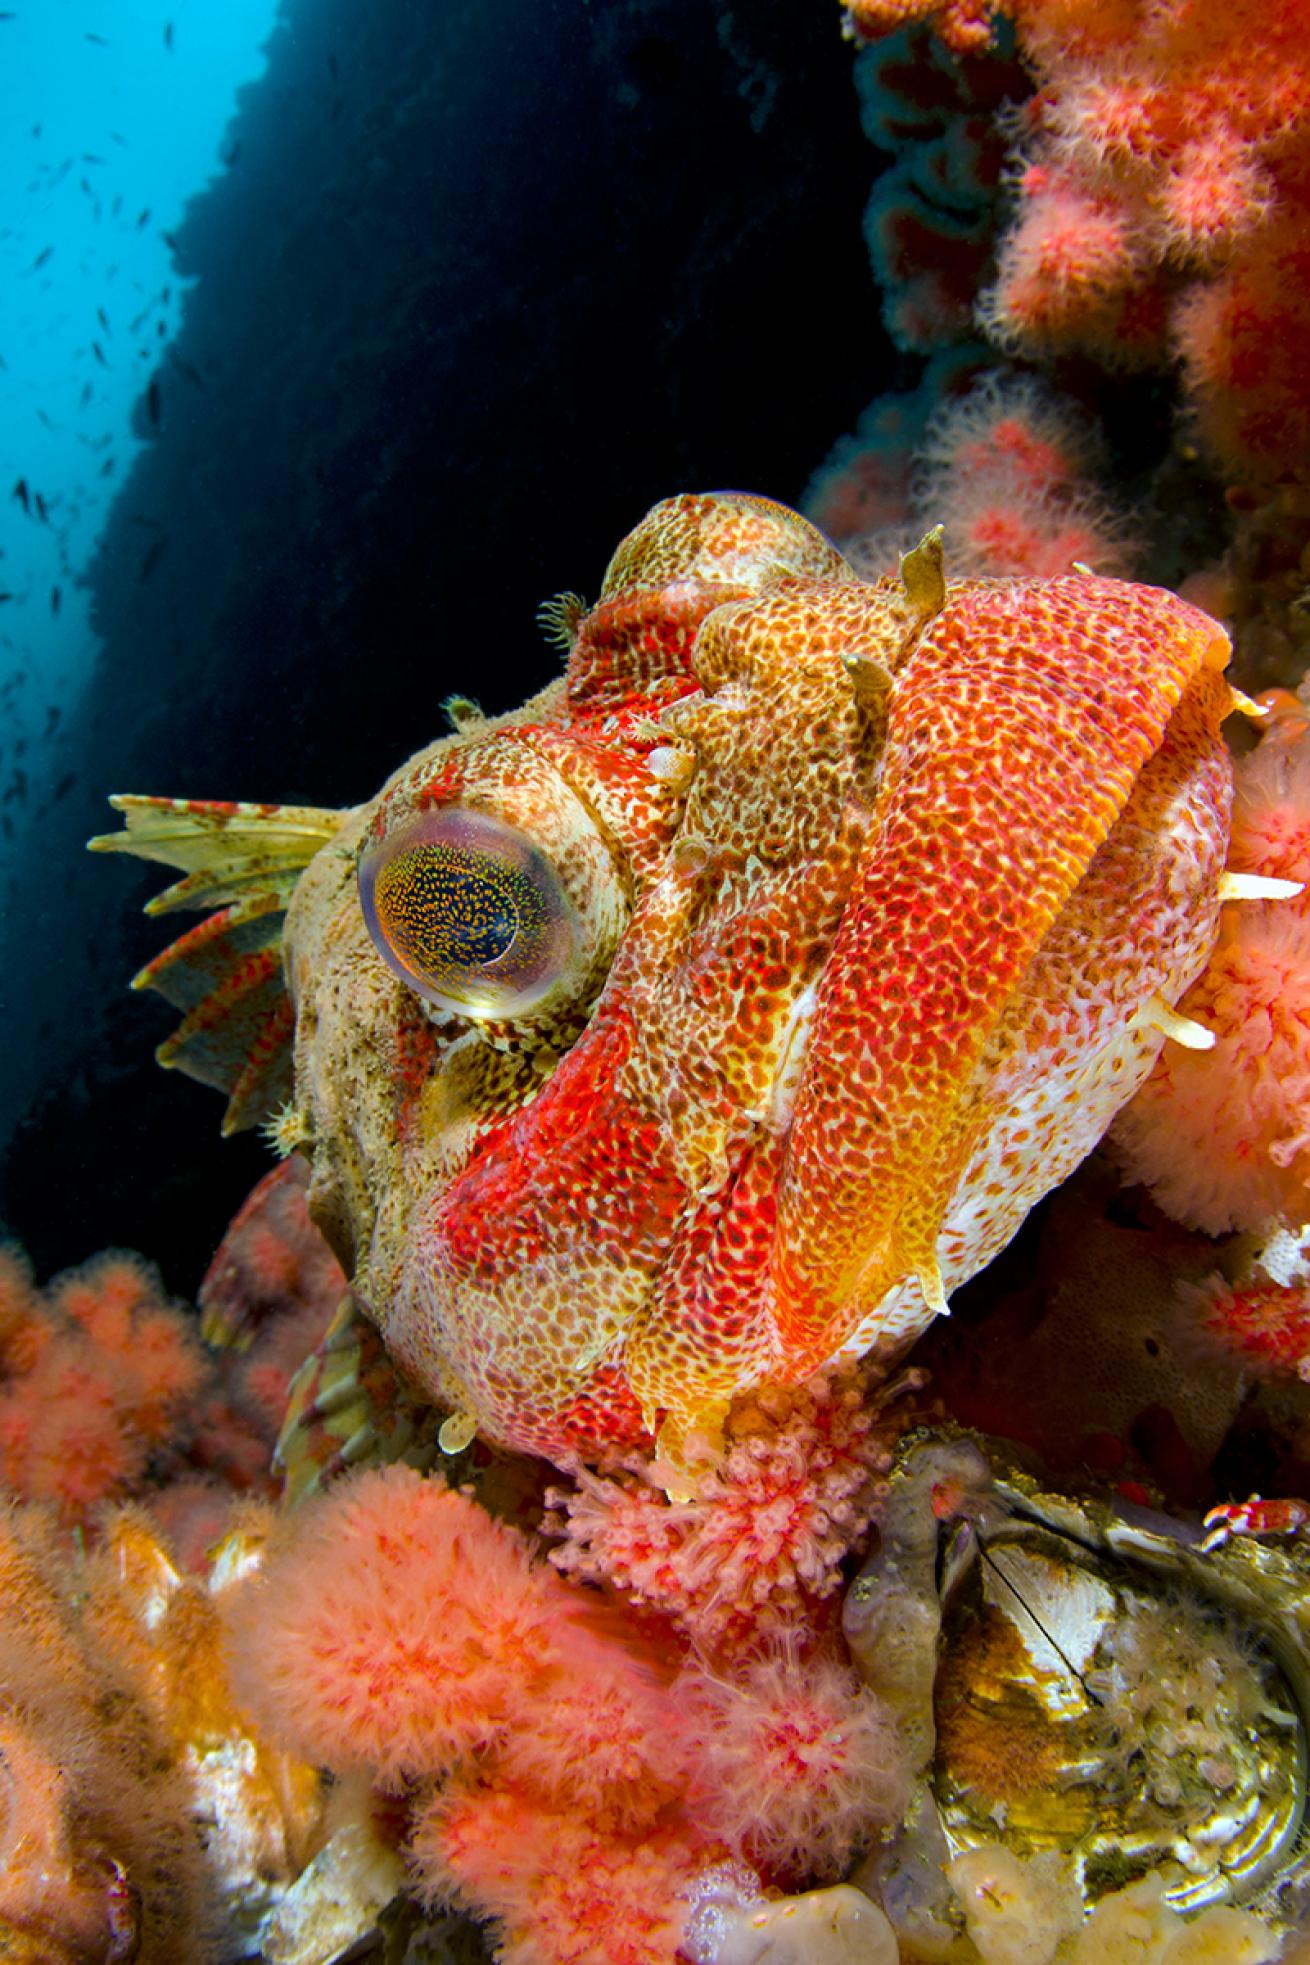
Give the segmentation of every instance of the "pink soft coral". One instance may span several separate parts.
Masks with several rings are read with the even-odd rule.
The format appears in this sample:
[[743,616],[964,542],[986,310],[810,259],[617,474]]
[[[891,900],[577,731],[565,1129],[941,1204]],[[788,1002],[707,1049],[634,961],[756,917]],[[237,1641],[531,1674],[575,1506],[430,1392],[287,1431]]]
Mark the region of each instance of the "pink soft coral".
[[1062,402],[1030,378],[993,372],[965,396],[944,404],[929,424],[913,506],[924,529],[936,515],[947,515],[947,554],[954,575],[1057,578],[1078,561],[1106,574],[1124,574],[1130,566],[1123,523],[1096,489],[1092,473],[1098,458],[1075,404]]
[[635,1601],[661,1612],[707,1649],[786,1629],[831,1595],[841,1581],[839,1564],[867,1527],[890,1457],[876,1404],[867,1398],[861,1375],[829,1373],[796,1388],[765,1389],[739,1405],[729,1420],[725,1458],[695,1499],[672,1501],[660,1483],[660,1469],[633,1456],[608,1475],[578,1470],[575,1487],[550,1490],[555,1512],[546,1525],[567,1539],[550,1556],[561,1573],[614,1585]]
[[[1272,728],[1254,752],[1239,760],[1235,770],[1235,794],[1229,866],[1236,869],[1310,884],[1310,744],[1303,710],[1299,716],[1288,705],[1271,705]],[[1310,913],[1310,891],[1290,902],[1298,913]]]
[[900,1817],[908,1796],[910,1770],[906,1750],[885,1707],[861,1682],[849,1663],[824,1656],[799,1657],[786,1647],[751,1663],[739,1676],[719,1676],[691,1666],[679,1687],[694,1779],[692,1808],[698,1822],[777,1881],[834,1880],[844,1873],[857,1849]]
[[483,1785],[449,1784],[420,1814],[409,1849],[422,1894],[431,1903],[465,1902],[496,1919],[500,1965],[673,1965],[688,1910],[681,1894],[706,1857],[698,1840],[673,1827],[635,1837],[600,1832],[575,1812],[558,1812],[529,1797]]
[[68,1522],[82,1521],[97,1502],[126,1494],[141,1482],[150,1454],[169,1442],[204,1374],[203,1358],[181,1311],[164,1300],[156,1274],[133,1255],[107,1254],[56,1279],[44,1294],[36,1289],[21,1257],[10,1248],[0,1258],[0,1479],[17,1496],[56,1503]]
[[[1217,1234],[1233,1228],[1256,1229],[1276,1218],[1298,1225],[1310,1216],[1310,889],[1298,894],[1254,904],[1247,900],[1224,909],[1220,941],[1205,972],[1184,996],[1178,1009],[1215,1033],[1214,1049],[1195,1053],[1167,1044],[1150,1078],[1115,1122],[1112,1137],[1131,1177],[1147,1184],[1162,1208],[1187,1225]],[[1237,763],[1230,866],[1238,872],[1303,882],[1310,878],[1310,744],[1304,724],[1285,712],[1255,750]]]
[[1119,0],[850,0],[849,11],[858,32],[873,38],[914,20],[929,20],[957,53],[985,46],[996,14],[1013,19],[1021,58],[1039,86],[1020,135],[1017,213],[999,254],[998,277],[980,308],[989,331],[1007,349],[1039,357],[1084,349],[1107,361],[1156,361],[1170,351],[1179,358],[1197,429],[1225,467],[1267,475],[1300,470],[1310,438],[1310,378],[1301,354],[1310,324],[1310,80],[1303,55],[1310,36],[1310,0],[1234,0],[1223,6],[1164,0],[1150,7]]
[[230,1617],[234,1680],[241,1695],[284,1741],[334,1769],[365,1769],[385,1785],[406,1789],[413,1813],[411,1856],[424,1895],[498,1920],[506,1965],[671,1965],[684,1912],[679,1893],[696,1869],[719,1851],[681,1807],[689,1773],[677,1702],[656,1657],[616,1630],[613,1611],[534,1560],[528,1538],[491,1518],[473,1499],[401,1466],[346,1479],[284,1522],[258,1577],[239,1587]]
[[1303,1283],[1280,1284],[1262,1276],[1232,1284],[1216,1273],[1199,1285],[1179,1284],[1178,1295],[1193,1313],[1199,1333],[1256,1374],[1289,1374],[1310,1378],[1310,1289]]
[[1178,1009],[1215,1033],[1214,1049],[1199,1052],[1167,1044],[1150,1078],[1116,1121],[1111,1135],[1130,1177],[1144,1182],[1162,1207],[1177,1220],[1215,1235],[1234,1228],[1257,1229],[1276,1219],[1298,1224],[1310,1215],[1310,923],[1283,904],[1272,903],[1263,909],[1243,908],[1240,925],[1222,939],[1206,971],[1184,996]]
[[534,1566],[525,1540],[461,1495],[398,1466],[363,1474],[295,1515],[261,1577],[233,1611],[233,1666],[236,1683],[251,1707],[307,1756],[338,1770],[368,1768],[384,1780],[441,1772],[496,1740],[549,1671],[572,1632],[568,1594],[548,1570]]

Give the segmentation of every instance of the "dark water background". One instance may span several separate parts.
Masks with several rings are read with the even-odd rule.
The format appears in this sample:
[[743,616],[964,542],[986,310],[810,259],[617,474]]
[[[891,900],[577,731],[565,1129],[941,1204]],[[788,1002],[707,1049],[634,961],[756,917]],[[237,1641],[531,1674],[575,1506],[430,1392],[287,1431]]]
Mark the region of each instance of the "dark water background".
[[135,1247],[161,1263],[169,1288],[191,1293],[227,1218],[270,1159],[258,1136],[219,1140],[220,1096],[152,1065],[151,1050],[176,1021],[156,997],[130,997],[126,980],[169,936],[137,913],[163,872],[85,857],[82,840],[109,824],[102,796],[114,790],[350,805],[442,727],[439,700],[458,689],[498,712],[543,683],[557,664],[532,623],[538,602],[564,587],[594,596],[611,549],[652,502],[677,490],[735,486],[793,500],[834,436],[899,372],[880,326],[859,223],[870,172],[835,0],[753,0],[739,8],[687,0],[282,0],[266,77],[243,91],[219,178],[190,204],[175,237],[177,270],[193,280],[172,347],[159,349],[157,420],[140,404],[136,427],[149,441],[122,488],[87,576],[101,649],[90,688],[68,709],[77,785],[21,837],[7,912],[3,1038],[12,1071],[34,1082],[0,1161],[0,1214],[46,1273],[109,1244]]

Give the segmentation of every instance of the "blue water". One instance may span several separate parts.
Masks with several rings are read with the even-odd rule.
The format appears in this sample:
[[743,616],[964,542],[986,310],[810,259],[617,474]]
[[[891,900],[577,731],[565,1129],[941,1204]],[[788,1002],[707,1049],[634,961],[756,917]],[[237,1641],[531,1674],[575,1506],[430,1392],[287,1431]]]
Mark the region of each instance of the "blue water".
[[[153,426],[151,380],[166,365],[191,283],[178,274],[172,240],[188,200],[229,163],[228,127],[240,88],[264,71],[263,45],[274,28],[275,0],[178,0],[165,6],[142,0],[29,0],[0,21],[0,573],[0,698],[0,886],[12,902],[17,861],[89,764],[73,720],[97,655],[85,578],[111,504]],[[0,1125],[9,1122],[44,1070],[39,1046],[11,1047],[0,1080]],[[9,944],[4,952],[9,997],[32,952]]]
[[[0,281],[4,295],[0,331],[0,457],[3,461],[0,543],[4,574],[3,681],[25,672],[26,681],[7,695],[7,740],[24,733],[38,747],[51,704],[63,708],[86,675],[94,651],[82,579],[109,506],[144,439],[134,430],[153,371],[167,355],[190,283],[178,275],[170,242],[187,200],[224,166],[224,136],[240,86],[263,72],[262,46],[273,28],[274,0],[176,0],[176,4],[86,4],[86,0],[32,0],[0,24]],[[28,756],[34,776],[48,769],[40,749]],[[28,487],[28,511],[14,492],[20,481]],[[34,501],[39,494],[50,517],[44,523]]]

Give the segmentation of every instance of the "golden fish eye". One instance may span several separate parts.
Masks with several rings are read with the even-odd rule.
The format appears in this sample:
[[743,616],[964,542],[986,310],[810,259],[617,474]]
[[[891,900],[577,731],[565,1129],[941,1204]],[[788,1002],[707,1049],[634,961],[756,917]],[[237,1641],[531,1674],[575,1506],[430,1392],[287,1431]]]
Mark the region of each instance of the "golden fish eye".
[[443,1008],[479,1019],[513,1018],[531,1012],[575,966],[580,937],[575,912],[550,861],[522,832],[485,812],[449,806],[420,814],[365,853],[359,868],[360,899],[366,923],[379,954],[408,986]]

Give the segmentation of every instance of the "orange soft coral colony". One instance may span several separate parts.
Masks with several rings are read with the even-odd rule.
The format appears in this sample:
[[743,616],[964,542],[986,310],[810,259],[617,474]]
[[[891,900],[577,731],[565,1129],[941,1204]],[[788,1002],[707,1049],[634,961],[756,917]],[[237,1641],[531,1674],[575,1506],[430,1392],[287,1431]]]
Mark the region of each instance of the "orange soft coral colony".
[[[901,578],[864,583],[813,527],[770,500],[725,494],[674,498],[657,507],[617,550],[595,609],[566,598],[551,616],[570,649],[566,674],[517,712],[490,722],[457,703],[458,725],[351,815],[301,875],[287,915],[286,960],[297,1017],[293,1122],[314,1157],[310,1204],[402,1369],[449,1410],[448,1445],[473,1433],[562,1461],[657,1436],[668,1463],[686,1468],[743,1389],[804,1380],[833,1357],[903,1347],[1095,1142],[1153,1064],[1174,1003],[1203,967],[1215,937],[1232,785],[1218,725],[1230,706],[1223,631],[1174,595],[1077,572],[1059,580],[946,586],[935,534],[904,561]],[[155,820],[170,804],[135,811],[143,846]]]

